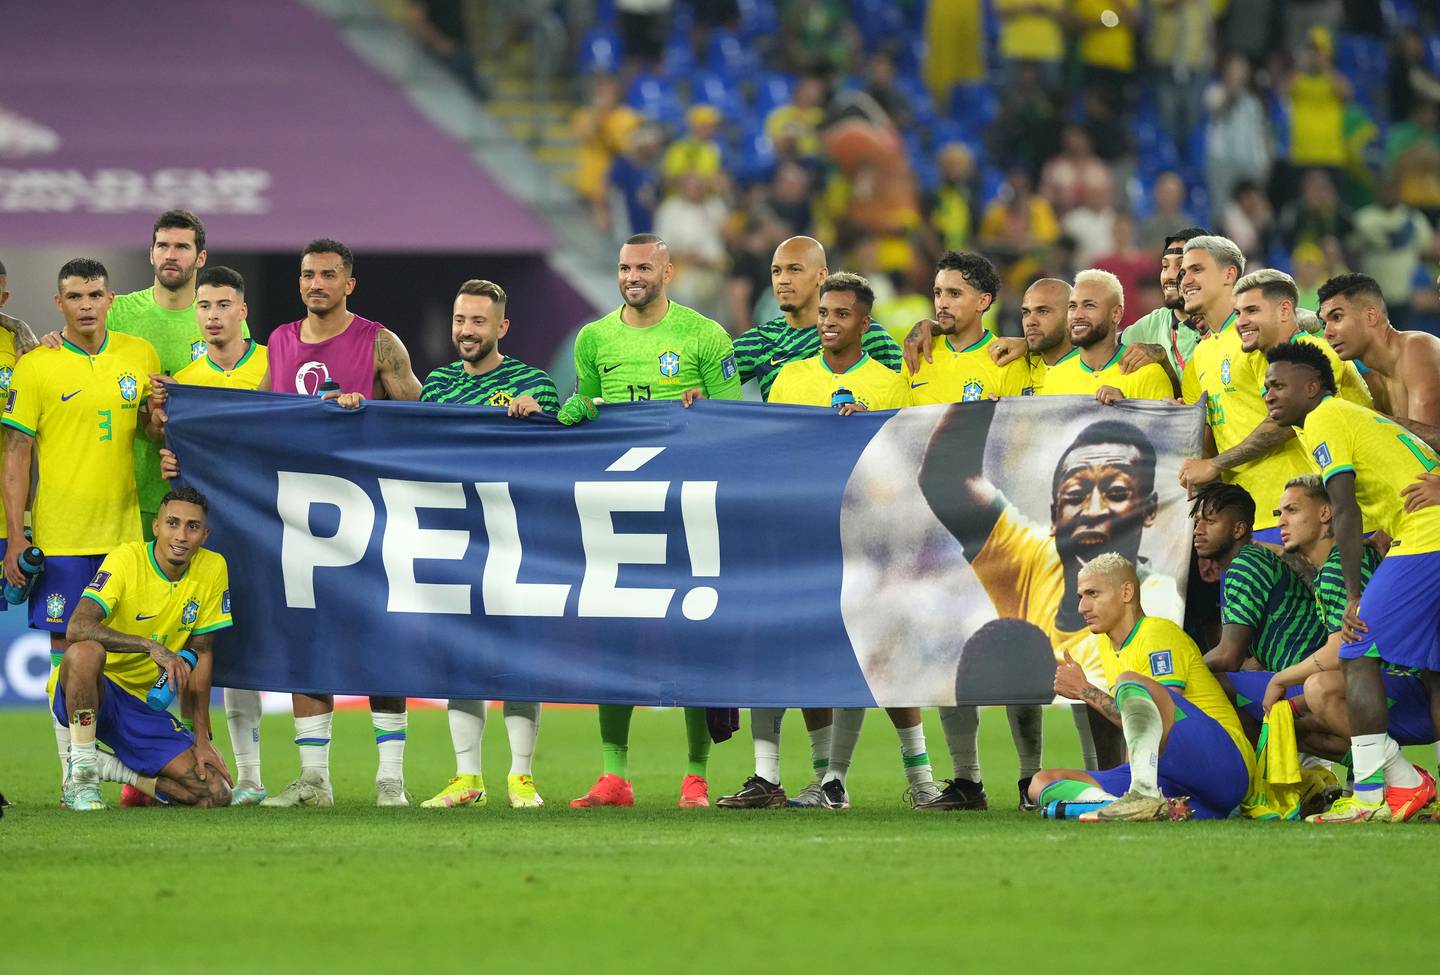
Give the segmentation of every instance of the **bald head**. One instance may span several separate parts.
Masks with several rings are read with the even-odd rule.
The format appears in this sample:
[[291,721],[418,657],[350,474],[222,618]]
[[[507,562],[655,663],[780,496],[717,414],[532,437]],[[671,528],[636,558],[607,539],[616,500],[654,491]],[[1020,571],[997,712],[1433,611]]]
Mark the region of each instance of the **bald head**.
[[814,326],[818,315],[819,287],[828,274],[825,250],[818,240],[807,236],[795,236],[783,241],[776,249],[772,258],[771,273],[772,289],[779,306],[792,326],[809,328]]
[[1025,292],[1021,303],[1022,330],[1030,355],[1043,355],[1051,352],[1057,357],[1069,349],[1069,340],[1066,319],[1071,289],[1067,282],[1053,278],[1044,278],[1033,283]]

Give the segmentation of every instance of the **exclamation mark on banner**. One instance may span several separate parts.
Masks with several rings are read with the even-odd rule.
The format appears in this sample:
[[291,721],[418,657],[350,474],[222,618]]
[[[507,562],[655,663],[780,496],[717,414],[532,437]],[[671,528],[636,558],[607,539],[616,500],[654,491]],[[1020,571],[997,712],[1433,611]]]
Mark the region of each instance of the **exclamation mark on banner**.
[[[702,578],[719,577],[720,561],[718,522],[716,508],[717,481],[683,481],[681,485],[681,505],[687,545],[693,575]],[[686,593],[682,601],[682,612],[686,619],[697,621],[708,619],[714,612],[718,603],[718,590],[709,586],[697,586]]]

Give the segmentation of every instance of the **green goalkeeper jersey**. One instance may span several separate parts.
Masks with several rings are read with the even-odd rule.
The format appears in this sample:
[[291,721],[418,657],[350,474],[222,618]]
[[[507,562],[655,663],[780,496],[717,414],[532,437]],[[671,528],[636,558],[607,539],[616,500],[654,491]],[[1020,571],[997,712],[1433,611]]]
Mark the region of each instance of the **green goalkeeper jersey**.
[[621,320],[621,308],[583,327],[576,339],[574,351],[578,393],[601,398],[610,403],[679,399],[686,389],[700,388],[709,399],[741,399],[741,383],[730,337],[719,324],[672,300],[663,319],[648,328],[631,327]]

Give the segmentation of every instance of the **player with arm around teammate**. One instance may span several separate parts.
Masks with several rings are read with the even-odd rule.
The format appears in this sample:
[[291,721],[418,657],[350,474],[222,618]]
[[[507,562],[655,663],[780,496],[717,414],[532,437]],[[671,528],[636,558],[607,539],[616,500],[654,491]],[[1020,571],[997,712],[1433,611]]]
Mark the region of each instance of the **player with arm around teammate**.
[[[230,792],[225,764],[210,742],[209,705],[213,634],[231,625],[228,574],[223,556],[202,547],[208,536],[208,503],[201,493],[183,487],[167,494],[157,514],[153,542],[132,541],[112,550],[85,589],[66,629],[69,645],[49,687],[53,714],[71,729],[70,765],[65,804],[75,812],[106,809],[99,792],[102,758],[96,747],[97,740],[114,752],[114,761],[103,759],[108,767],[122,766],[117,777],[163,802],[204,807],[229,805]],[[182,696],[182,710],[193,722],[193,734],[168,712],[151,709],[145,697],[162,673]],[[189,649],[197,658],[193,669],[178,653]]]

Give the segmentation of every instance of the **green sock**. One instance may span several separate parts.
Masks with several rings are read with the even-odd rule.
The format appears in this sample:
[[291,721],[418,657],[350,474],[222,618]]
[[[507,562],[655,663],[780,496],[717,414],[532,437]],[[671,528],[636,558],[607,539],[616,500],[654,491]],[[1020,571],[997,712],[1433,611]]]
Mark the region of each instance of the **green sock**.
[[705,709],[686,707],[685,712],[688,757],[686,775],[705,776],[712,743],[708,726]]
[[628,742],[631,719],[633,715],[633,705],[598,705],[599,720],[605,773],[615,775],[628,781]]

